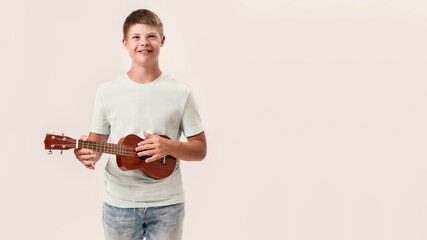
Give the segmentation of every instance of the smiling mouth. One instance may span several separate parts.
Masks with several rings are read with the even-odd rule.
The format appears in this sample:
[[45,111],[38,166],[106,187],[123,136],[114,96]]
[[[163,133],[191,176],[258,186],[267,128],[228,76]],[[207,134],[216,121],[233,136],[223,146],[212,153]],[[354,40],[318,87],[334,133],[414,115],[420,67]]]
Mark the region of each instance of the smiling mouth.
[[142,51],[138,51],[138,52],[149,53],[147,52],[152,52],[152,50],[140,50]]

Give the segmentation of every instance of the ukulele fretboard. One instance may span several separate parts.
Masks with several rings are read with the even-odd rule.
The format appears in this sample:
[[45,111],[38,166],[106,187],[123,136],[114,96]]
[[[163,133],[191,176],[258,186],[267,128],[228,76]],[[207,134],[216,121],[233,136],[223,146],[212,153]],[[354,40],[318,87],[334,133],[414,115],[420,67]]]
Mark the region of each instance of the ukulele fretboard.
[[123,155],[121,156],[132,154],[134,151],[135,153],[134,148],[129,146],[110,143],[101,142],[87,141],[78,140],[77,149],[83,149],[81,148],[87,149],[94,150],[92,151],[118,155]]

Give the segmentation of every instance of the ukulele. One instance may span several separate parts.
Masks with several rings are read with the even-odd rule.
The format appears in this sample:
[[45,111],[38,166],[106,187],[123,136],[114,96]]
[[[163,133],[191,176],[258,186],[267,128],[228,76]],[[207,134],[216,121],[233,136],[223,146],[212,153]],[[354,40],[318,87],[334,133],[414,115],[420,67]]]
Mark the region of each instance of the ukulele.
[[[46,134],[46,137],[44,141],[45,145],[45,149],[49,149],[49,154],[53,154],[51,150],[61,150],[62,155],[62,150],[75,149],[89,149],[94,151],[116,155],[117,164],[120,169],[125,171],[138,169],[150,177],[156,179],[162,179],[171,175],[175,168],[176,162],[176,158],[168,155],[162,159],[150,163],[146,163],[144,160],[151,156],[138,156],[135,149],[140,141],[144,140],[133,133],[125,137],[121,138],[117,144],[102,142],[77,140],[63,135]],[[162,135],[159,136],[169,139],[169,137]]]

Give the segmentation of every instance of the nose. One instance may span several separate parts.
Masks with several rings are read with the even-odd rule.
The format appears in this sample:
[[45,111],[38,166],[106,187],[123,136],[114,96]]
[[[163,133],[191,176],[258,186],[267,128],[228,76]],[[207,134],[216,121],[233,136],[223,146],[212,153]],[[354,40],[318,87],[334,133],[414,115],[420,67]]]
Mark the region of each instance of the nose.
[[141,46],[145,46],[143,45],[148,46],[148,41],[145,39],[144,38],[141,42]]

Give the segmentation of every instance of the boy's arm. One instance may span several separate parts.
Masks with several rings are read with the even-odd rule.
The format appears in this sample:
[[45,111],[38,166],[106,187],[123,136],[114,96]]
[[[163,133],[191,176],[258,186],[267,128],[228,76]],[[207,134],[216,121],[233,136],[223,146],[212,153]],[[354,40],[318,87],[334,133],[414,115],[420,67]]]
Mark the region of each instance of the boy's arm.
[[187,138],[188,142],[182,142],[164,138],[157,135],[152,135],[145,132],[144,133],[146,140],[139,142],[136,151],[148,150],[143,152],[138,153],[141,157],[142,155],[153,156],[146,159],[146,162],[150,162],[158,160],[168,155],[169,155],[181,160],[192,161],[200,161],[204,159],[206,155],[207,151],[207,146],[206,139],[204,131],[196,135]]
[[206,139],[204,131],[197,135],[187,138],[187,142],[183,142],[170,140],[169,153],[168,155],[174,156],[176,158],[181,160],[192,161],[200,161],[204,159],[206,155],[207,151],[207,146]]

